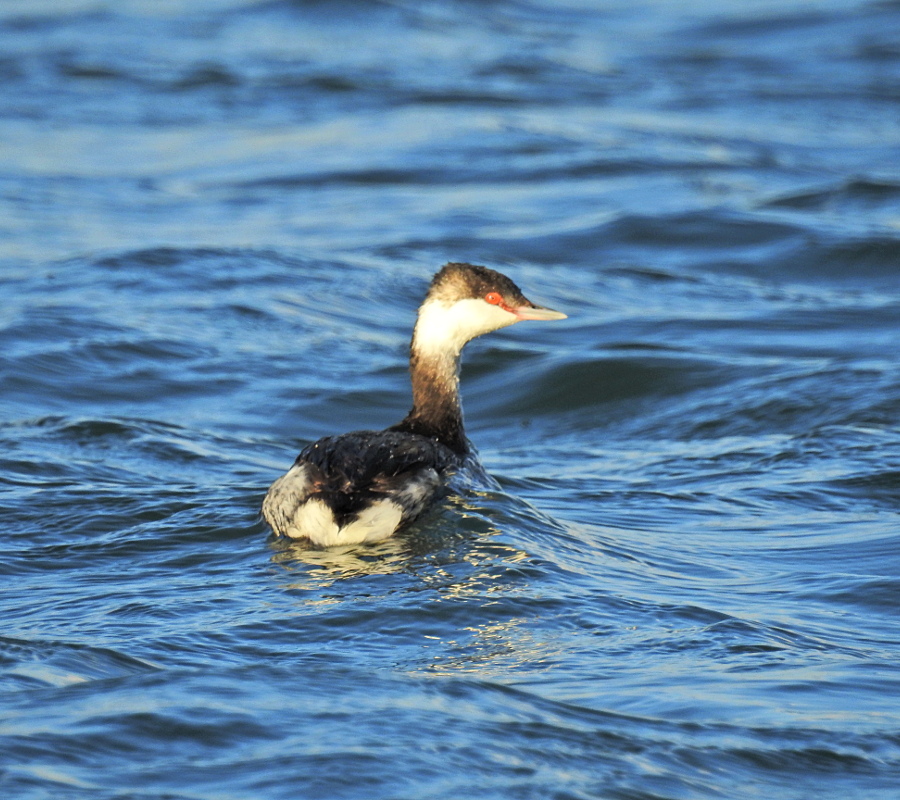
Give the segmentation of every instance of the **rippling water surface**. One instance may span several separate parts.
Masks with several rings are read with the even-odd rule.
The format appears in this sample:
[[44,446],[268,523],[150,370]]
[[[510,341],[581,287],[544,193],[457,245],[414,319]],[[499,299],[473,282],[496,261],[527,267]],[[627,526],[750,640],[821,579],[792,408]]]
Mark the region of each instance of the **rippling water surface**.
[[[0,538],[0,795],[11,798],[642,798],[884,798],[900,796],[900,123],[900,5],[895,2],[617,2],[381,2],[11,0],[0,7],[0,431],[3,534]],[[404,349],[428,276],[447,259],[502,268],[535,300],[570,313],[565,323],[520,325],[472,344],[462,374],[469,433],[498,485],[467,488],[394,540],[374,547],[323,551],[273,540],[257,516],[263,492],[307,441],[327,433],[392,424],[410,405]]]

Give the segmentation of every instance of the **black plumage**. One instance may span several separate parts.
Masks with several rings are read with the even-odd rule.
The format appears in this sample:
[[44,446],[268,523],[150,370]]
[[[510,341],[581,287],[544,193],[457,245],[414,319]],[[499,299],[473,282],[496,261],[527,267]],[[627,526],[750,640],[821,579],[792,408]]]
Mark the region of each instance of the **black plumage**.
[[[362,509],[381,499],[395,495],[404,484],[414,480],[424,471],[434,471],[439,477],[460,464],[460,457],[449,448],[434,439],[388,429],[384,431],[359,431],[321,439],[303,448],[294,465],[308,464],[314,468],[309,474],[312,482],[310,492],[321,498],[332,510],[339,525],[352,521]],[[415,504],[407,503],[403,510],[413,512]]]

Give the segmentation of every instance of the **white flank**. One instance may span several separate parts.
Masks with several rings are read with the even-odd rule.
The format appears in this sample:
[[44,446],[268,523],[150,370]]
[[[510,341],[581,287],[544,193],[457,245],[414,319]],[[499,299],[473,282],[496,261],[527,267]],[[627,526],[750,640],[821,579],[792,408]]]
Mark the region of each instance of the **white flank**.
[[312,499],[302,505],[295,513],[287,535],[296,538],[307,538],[316,545],[326,547],[338,545],[348,545],[380,541],[391,536],[401,522],[402,512],[399,506],[387,500],[380,501],[363,510],[357,519],[343,527],[338,526],[330,509],[321,499]]
[[[330,508],[323,500],[309,496],[310,482],[305,464],[294,466],[283,476],[273,483],[263,503],[262,509],[265,519],[277,534],[296,539],[308,539],[318,546],[327,546],[376,542],[391,536],[401,523],[403,514],[401,506],[388,499],[381,500],[361,511],[357,518],[343,527],[339,527]],[[403,501],[412,501],[422,507],[426,505],[429,492],[438,482],[437,473],[428,469],[420,481],[413,481],[402,491]]]
[[309,497],[311,482],[306,464],[299,464],[291,467],[289,471],[274,482],[269,489],[262,505],[262,514],[270,526],[278,535],[301,537],[305,534],[294,531],[294,516],[296,511]]
[[376,542],[390,537],[401,523],[402,515],[402,509],[396,504],[389,500],[381,500],[363,510],[357,519],[340,530],[338,544],[353,544],[361,542]]

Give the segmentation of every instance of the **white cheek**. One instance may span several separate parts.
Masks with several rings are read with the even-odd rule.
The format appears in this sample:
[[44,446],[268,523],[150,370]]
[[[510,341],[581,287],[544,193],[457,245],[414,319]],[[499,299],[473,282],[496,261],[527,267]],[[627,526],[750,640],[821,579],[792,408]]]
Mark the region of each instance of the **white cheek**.
[[448,306],[433,300],[424,304],[420,310],[416,330],[416,343],[421,350],[444,352],[449,350],[458,353],[466,342],[480,335],[515,323],[519,320],[515,315],[495,305],[491,305],[480,299],[471,298],[458,301]]

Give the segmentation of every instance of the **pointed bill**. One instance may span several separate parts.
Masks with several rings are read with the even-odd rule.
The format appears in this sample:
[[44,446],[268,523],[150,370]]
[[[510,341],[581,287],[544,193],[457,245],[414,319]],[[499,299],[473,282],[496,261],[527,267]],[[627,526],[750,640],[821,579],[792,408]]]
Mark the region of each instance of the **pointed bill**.
[[544,307],[529,304],[520,306],[510,309],[520,320],[559,320],[568,318],[566,314]]

